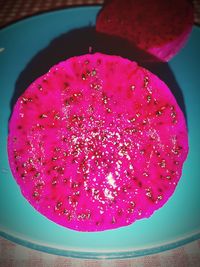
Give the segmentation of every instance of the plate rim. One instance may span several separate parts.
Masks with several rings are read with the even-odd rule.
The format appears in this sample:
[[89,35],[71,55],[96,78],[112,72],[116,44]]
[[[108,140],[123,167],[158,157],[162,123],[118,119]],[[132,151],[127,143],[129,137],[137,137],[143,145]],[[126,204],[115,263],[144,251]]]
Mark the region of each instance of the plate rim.
[[[18,237],[13,234],[10,234],[5,231],[0,229],[0,237],[1,237],[22,246],[42,252],[55,255],[69,257],[79,259],[126,259],[155,254],[174,249],[200,239],[200,231],[183,238],[181,238],[176,241],[169,242],[162,245],[154,246],[142,249],[132,250],[113,252],[100,252],[84,251],[65,249],[58,248],[36,243],[37,242],[32,242],[22,238]],[[8,30],[13,27],[24,22],[33,20],[38,18],[36,17],[42,17],[50,14],[63,12],[72,9],[72,10],[77,9],[98,9],[103,4],[94,4],[84,5],[80,5],[71,5],[63,8],[63,7],[51,10],[47,10],[36,13],[37,14],[28,15],[24,17],[8,23],[6,25],[0,26],[0,32]],[[194,24],[192,28],[196,28],[200,29],[198,25]]]
[[109,259],[107,260],[116,259],[124,259],[133,258],[150,255],[168,251],[185,245],[200,239],[200,232],[183,239],[181,239],[178,241],[171,242],[166,244],[143,249],[133,250],[128,251],[108,252],[102,252],[82,251],[56,248],[44,245],[42,245],[23,239],[19,238],[15,236],[2,231],[0,231],[0,237],[1,237],[22,246],[42,252],[48,253],[49,254],[67,257],[79,259]]

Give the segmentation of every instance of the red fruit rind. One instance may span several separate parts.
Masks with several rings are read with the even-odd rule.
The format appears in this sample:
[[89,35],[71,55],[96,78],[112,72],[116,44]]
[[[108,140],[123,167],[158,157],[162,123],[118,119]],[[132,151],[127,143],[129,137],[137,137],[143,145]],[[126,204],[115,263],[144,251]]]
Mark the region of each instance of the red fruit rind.
[[127,0],[123,1],[119,0],[111,0],[102,9],[97,17],[96,26],[96,31],[103,33],[120,37],[127,40],[135,46],[148,54],[153,55],[152,60],[168,61],[178,53],[187,41],[192,30],[193,22],[194,22],[193,7],[189,1],[185,0],[171,0],[167,1],[153,0],[144,1],[138,0]]
[[149,217],[156,210],[163,206],[173,193],[181,176],[183,163],[188,153],[188,146],[187,131],[184,116],[168,87],[157,77],[149,71],[126,59],[116,56],[111,56],[98,53],[71,58],[52,67],[49,72],[33,82],[17,101],[9,125],[8,149],[9,161],[13,175],[21,189],[22,193],[34,208],[54,222],[68,228],[80,231],[100,231],[128,225],[139,219]]

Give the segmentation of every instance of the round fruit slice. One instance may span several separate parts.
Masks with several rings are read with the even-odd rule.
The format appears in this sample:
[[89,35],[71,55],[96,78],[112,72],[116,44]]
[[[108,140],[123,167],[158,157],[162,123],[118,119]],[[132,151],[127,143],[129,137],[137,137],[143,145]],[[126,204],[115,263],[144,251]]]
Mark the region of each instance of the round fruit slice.
[[18,100],[15,106],[9,125],[8,150],[10,166],[13,174],[20,188],[22,193],[35,209],[56,223],[78,231],[100,231],[128,225],[139,219],[148,217],[165,203],[174,191],[181,175],[183,162],[186,158],[188,150],[187,130],[183,114],[168,87],[157,77],[147,70],[124,58],[97,53],[71,58],[51,68],[49,72],[32,83]]
[[166,1],[154,0],[127,0],[123,1],[119,0],[111,0],[105,5],[97,18],[96,27],[97,31],[111,35],[117,36],[126,39],[135,46],[155,57],[157,59],[161,61],[169,61],[173,56],[179,52],[186,42],[192,29],[193,21],[193,5],[187,0],[170,0]]

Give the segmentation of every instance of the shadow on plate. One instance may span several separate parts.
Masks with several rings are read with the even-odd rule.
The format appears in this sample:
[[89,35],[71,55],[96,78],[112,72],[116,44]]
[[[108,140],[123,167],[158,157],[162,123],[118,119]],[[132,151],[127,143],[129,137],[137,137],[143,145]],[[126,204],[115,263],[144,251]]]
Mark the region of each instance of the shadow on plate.
[[183,112],[187,122],[186,110],[183,95],[171,69],[167,63],[159,62],[156,58],[133,46],[123,39],[117,37],[113,37],[103,34],[95,32],[95,27],[84,27],[86,28],[77,29],[70,31],[56,38],[44,49],[35,55],[20,74],[15,85],[15,90],[10,105],[11,113],[18,98],[35,79],[44,74],[50,69],[50,67],[70,57],[84,54],[89,52],[89,47],[92,47],[92,52],[100,52],[108,54],[118,55],[138,62],[141,66],[145,67],[154,73],[164,81],[170,88]]

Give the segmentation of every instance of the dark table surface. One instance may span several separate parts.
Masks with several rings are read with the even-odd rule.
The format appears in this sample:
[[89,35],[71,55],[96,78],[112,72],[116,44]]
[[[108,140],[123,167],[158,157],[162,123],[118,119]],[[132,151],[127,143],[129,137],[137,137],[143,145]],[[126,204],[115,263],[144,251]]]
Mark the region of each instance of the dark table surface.
[[[30,16],[39,13],[51,10],[54,10],[67,7],[73,5],[82,5],[101,4],[105,1],[103,0],[45,0],[47,1],[41,0],[0,0],[0,27],[7,25],[22,18]],[[195,15],[195,21],[194,19],[195,24],[196,24],[200,25],[200,0],[193,0]]]

